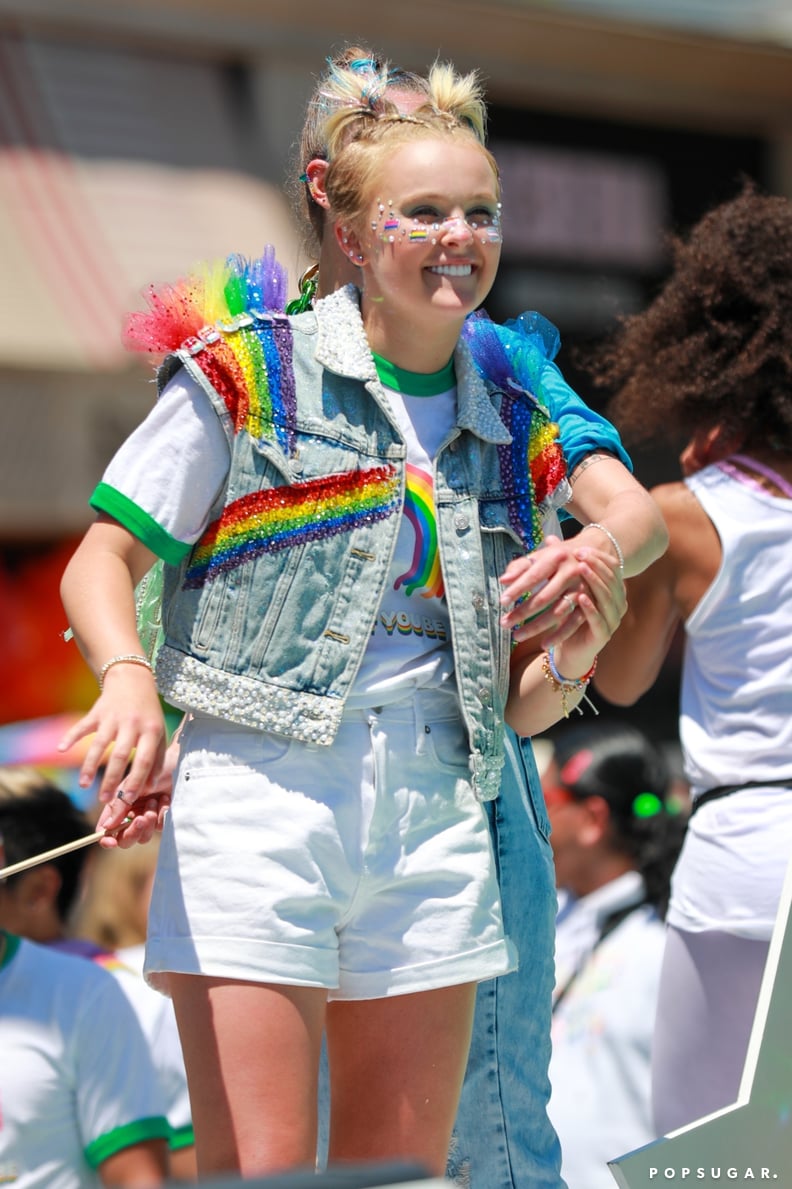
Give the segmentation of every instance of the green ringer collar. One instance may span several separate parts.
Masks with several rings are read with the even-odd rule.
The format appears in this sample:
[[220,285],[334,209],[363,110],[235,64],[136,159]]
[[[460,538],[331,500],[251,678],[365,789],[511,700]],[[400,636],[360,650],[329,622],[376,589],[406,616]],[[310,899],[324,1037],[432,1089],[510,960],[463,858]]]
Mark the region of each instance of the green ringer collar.
[[417,373],[400,368],[375,353],[373,356],[378,376],[382,384],[405,395],[417,397],[431,397],[447,391],[455,386],[456,382],[453,356],[441,370],[431,373]]

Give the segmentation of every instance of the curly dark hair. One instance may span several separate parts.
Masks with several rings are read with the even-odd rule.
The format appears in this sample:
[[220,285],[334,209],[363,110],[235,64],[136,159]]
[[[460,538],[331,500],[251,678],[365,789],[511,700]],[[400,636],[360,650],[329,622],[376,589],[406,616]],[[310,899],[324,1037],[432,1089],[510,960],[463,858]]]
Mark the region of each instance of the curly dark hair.
[[668,440],[719,425],[740,437],[742,448],[769,447],[784,453],[792,452],[792,201],[784,197],[764,195],[752,181],[744,181],[739,195],[709,211],[685,237],[672,237],[673,271],[646,311],[624,318],[617,333],[591,356],[586,365],[594,384],[612,393],[607,411],[627,439],[644,443],[657,434]]

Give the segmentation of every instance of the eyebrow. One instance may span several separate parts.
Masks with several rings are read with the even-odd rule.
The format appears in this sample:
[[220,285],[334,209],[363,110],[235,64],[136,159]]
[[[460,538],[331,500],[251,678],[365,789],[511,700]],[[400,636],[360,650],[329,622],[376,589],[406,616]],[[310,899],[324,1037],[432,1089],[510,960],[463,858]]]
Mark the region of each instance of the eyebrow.
[[[452,205],[457,202],[457,198],[451,198],[446,194],[416,192],[415,194],[402,196],[399,201],[402,206],[421,202],[437,205]],[[489,193],[477,192],[472,195],[465,196],[464,201],[460,201],[460,205],[467,205],[472,202],[498,202],[497,192],[494,188]]]

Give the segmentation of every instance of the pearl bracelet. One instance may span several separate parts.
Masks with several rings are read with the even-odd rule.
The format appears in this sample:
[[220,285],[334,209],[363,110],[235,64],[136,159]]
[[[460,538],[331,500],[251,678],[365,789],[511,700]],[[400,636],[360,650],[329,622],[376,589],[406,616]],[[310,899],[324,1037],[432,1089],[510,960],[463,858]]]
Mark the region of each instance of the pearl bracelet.
[[618,559],[620,572],[624,570],[624,556],[620,545],[613,533],[605,526],[597,522],[592,522],[584,526],[588,528],[595,528],[602,532],[607,536],[615,551]]
[[104,680],[107,673],[113,666],[123,663],[135,664],[146,668],[153,674],[154,670],[152,665],[148,658],[139,654],[120,654],[109,659],[101,668],[98,675],[98,680],[100,692],[103,690]]

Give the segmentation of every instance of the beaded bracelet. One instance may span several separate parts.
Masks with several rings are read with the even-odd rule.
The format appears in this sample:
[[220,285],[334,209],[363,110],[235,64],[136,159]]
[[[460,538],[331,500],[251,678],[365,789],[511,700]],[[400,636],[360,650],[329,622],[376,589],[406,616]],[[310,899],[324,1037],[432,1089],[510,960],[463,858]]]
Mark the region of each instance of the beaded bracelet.
[[554,647],[550,647],[547,651],[548,662],[551,674],[557,683],[561,685],[565,685],[574,689],[579,689],[587,684],[592,678],[596,670],[598,657],[595,657],[593,663],[590,668],[585,674],[578,678],[570,678],[562,676],[558,670],[555,661]]
[[[566,678],[559,671],[555,663],[554,648],[550,647],[543,655],[542,662],[542,670],[545,677],[561,696],[562,710],[565,718],[569,718],[569,706],[567,700],[567,694],[586,689],[596,670],[597,664],[596,656],[590,669],[580,678]],[[600,714],[594,705],[584,692],[583,698],[591,707],[595,714]],[[578,704],[574,707],[580,714],[584,713]]]
[[146,668],[153,673],[153,667],[150,661],[145,656],[138,654],[120,654],[109,659],[101,668],[98,675],[98,680],[100,692],[103,690],[104,680],[109,669],[118,664],[124,663],[135,664]]
[[597,522],[591,522],[584,527],[598,529],[606,535],[611,543],[617,555],[620,571],[624,571],[624,556],[620,544],[612,532],[605,526]]

